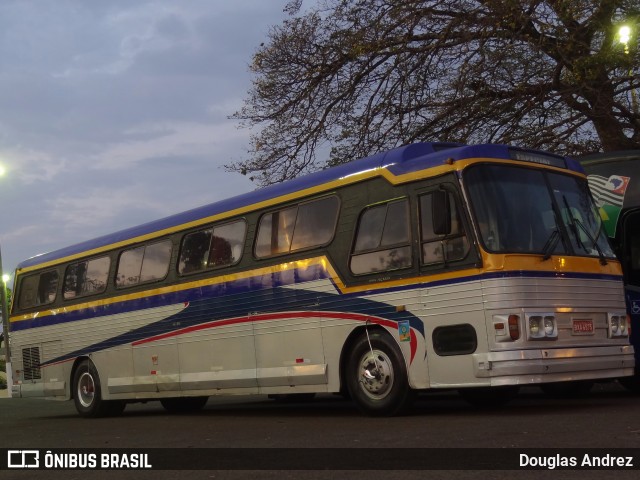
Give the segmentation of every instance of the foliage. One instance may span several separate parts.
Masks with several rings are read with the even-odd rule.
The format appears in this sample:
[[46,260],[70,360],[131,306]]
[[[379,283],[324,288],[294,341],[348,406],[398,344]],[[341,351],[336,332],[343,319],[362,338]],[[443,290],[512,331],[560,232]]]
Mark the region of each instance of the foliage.
[[261,128],[253,137],[248,159],[226,166],[250,176],[261,185],[275,183],[308,172],[415,141],[499,142],[571,154],[640,147],[640,118],[634,98],[640,78],[633,74],[639,67],[638,49],[632,44],[627,54],[616,38],[616,30],[623,20],[638,21],[639,0],[484,0],[321,0],[303,12],[301,0],[292,0],[286,8],[290,15],[281,25],[271,28],[266,42],[256,51],[251,65],[253,84],[243,108],[233,116],[244,126]]

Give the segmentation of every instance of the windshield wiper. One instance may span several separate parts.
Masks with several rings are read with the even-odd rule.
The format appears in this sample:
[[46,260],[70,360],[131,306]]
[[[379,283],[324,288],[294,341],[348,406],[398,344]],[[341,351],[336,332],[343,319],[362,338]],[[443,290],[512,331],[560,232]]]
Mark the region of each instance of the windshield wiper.
[[559,232],[556,227],[551,233],[543,248],[543,261],[547,260],[551,257],[553,252],[561,237]]
[[597,238],[599,237],[601,228],[595,238],[582,222],[578,219],[574,217],[570,209],[567,201],[565,196],[563,194],[563,200],[567,209],[568,215],[571,221],[572,231],[574,231],[578,245],[586,251],[584,252],[589,252],[585,246],[581,241],[579,237],[578,227],[583,231],[598,253],[601,265],[606,265],[607,263],[606,257],[597,243]]
[[576,241],[576,244],[586,252],[588,252],[586,246],[582,242],[578,230],[577,223],[577,219],[573,215],[565,195],[563,195],[562,198],[567,211],[567,215],[571,221],[571,224],[569,225],[570,229],[574,236]]
[[559,241],[562,240],[565,251],[567,248],[566,241],[563,234],[561,233],[559,217],[560,216],[553,201],[551,204],[551,211],[553,212],[553,216],[555,224],[555,227],[551,233],[543,248],[543,261],[548,260],[552,255]]
[[589,240],[593,243],[593,247],[595,248],[598,253],[600,260],[600,264],[604,265],[608,264],[605,256],[601,249],[592,235],[581,221],[577,219],[574,219],[575,223],[584,231]]

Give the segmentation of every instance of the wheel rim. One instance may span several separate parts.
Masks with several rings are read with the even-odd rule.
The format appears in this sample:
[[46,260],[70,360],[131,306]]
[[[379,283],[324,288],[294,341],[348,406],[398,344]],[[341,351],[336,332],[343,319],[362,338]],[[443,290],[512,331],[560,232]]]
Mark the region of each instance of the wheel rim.
[[87,408],[91,406],[94,400],[95,394],[95,383],[93,378],[91,374],[87,372],[81,374],[78,383],[77,393],[78,399],[80,403],[83,407]]
[[390,358],[384,352],[377,350],[373,350],[373,352],[369,351],[363,355],[359,363],[358,374],[359,385],[363,392],[370,398],[377,400],[385,398],[392,389],[394,382],[394,373],[392,364]]

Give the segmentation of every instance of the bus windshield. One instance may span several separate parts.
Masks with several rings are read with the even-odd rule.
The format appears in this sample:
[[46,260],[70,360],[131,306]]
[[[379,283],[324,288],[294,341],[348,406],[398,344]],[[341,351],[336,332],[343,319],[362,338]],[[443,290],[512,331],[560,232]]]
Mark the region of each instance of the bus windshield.
[[465,180],[482,243],[490,253],[540,253],[547,258],[553,254],[561,254],[613,258],[614,254],[602,229],[602,222],[589,192],[587,182],[576,177],[553,172],[508,165],[484,165],[473,166],[465,173]]

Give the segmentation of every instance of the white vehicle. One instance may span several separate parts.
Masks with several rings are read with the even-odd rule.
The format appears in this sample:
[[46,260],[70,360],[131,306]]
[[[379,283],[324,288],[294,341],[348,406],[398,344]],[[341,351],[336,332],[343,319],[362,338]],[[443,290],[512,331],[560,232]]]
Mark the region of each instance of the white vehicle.
[[14,397],[50,397],[74,400],[79,414],[89,417],[120,413],[128,401],[159,400],[169,411],[201,408],[209,396],[230,394],[307,395],[322,392],[347,392],[362,411],[374,415],[393,415],[408,406],[417,390],[455,388],[472,400],[501,400],[523,385],[588,381],[633,375],[635,353],[629,344],[621,268],[607,242],[580,164],[568,158],[500,145],[464,145],[417,143],[40,256],[21,262],[16,272],[14,299],[10,316]]

